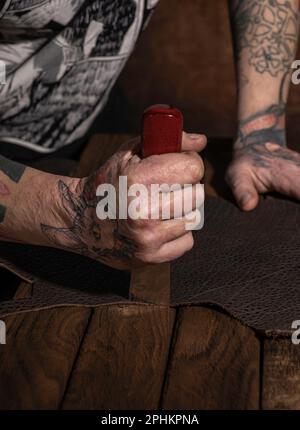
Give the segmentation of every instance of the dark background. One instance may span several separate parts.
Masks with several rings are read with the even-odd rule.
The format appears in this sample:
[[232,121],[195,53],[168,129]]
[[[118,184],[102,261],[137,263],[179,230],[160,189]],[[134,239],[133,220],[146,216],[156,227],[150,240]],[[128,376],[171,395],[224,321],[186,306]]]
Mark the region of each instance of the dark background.
[[[209,1],[205,0],[160,0],[152,19],[140,39],[132,56],[117,83],[107,107],[101,117],[100,131],[139,133],[141,113],[146,106],[156,103],[168,103],[180,108],[184,114],[186,131],[203,132],[212,137],[233,137],[235,129],[235,118],[236,100],[235,79],[229,20],[226,0]],[[298,137],[300,130],[300,86],[291,85],[291,91],[288,108],[288,136],[289,146],[299,148]],[[300,52],[298,48],[297,59],[300,59]]]

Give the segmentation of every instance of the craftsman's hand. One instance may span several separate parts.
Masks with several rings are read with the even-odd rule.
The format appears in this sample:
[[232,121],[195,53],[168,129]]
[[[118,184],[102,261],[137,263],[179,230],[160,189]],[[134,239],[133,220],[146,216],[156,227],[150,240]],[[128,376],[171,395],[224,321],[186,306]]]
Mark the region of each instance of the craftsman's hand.
[[276,143],[268,142],[263,144],[250,144],[241,149],[236,149],[233,161],[227,172],[226,178],[241,209],[248,211],[252,210],[257,206],[259,199],[259,194],[276,191],[282,194],[293,198],[300,199],[300,154]]
[[[153,220],[148,212],[150,208],[143,208],[147,213],[149,219],[136,220],[128,219],[117,219],[111,219],[101,220],[97,217],[96,208],[100,198],[96,196],[96,191],[99,185],[108,183],[114,186],[118,193],[120,176],[127,176],[128,186],[135,184],[143,184],[149,189],[152,184],[197,184],[202,179],[204,172],[203,162],[197,153],[205,147],[206,139],[203,135],[196,136],[184,133],[183,140],[182,153],[167,154],[149,157],[145,159],[140,158],[140,140],[134,140],[126,144],[97,171],[91,176],[69,184],[59,181],[58,186],[63,213],[64,225],[54,227],[47,225],[42,226],[44,234],[59,247],[82,254],[119,269],[129,269],[142,263],[156,263],[170,261],[182,255],[193,247],[193,237],[191,232],[186,230],[187,218],[175,219],[172,213],[172,198],[171,202],[171,214],[170,219],[164,220],[159,219]],[[194,185],[194,191],[192,209],[196,210],[196,194]],[[162,208],[160,203],[159,212]]]

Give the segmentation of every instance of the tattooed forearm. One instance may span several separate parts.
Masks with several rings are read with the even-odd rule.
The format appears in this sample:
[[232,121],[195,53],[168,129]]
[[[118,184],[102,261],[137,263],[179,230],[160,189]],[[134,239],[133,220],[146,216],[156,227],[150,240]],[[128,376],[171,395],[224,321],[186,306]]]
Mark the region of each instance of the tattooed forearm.
[[237,63],[239,100],[239,123],[235,148],[239,149],[252,144],[263,144],[267,142],[272,142],[284,147],[286,143],[285,128],[285,113],[289,87],[290,83],[291,65],[295,55],[298,37],[298,14],[299,0],[229,0],[233,33],[233,38]]
[[236,148],[241,148],[253,144],[263,144],[267,142],[272,142],[284,147],[286,144],[286,138],[284,125],[285,105],[273,105],[262,111],[257,112],[246,119],[240,121],[238,129],[237,138],[235,145]]
[[244,51],[247,51],[247,58],[249,66],[253,67],[257,73],[262,74],[266,73],[274,77],[285,73],[289,70],[294,57],[297,45],[298,23],[298,13],[297,6],[298,2],[294,0],[232,0],[230,4],[235,52],[238,61],[240,61]]

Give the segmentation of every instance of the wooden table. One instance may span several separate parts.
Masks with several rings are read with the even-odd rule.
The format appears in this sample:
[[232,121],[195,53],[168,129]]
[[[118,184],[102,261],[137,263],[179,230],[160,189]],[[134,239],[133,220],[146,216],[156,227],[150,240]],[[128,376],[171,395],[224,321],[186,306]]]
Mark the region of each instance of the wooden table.
[[[107,305],[96,309],[76,307],[67,307],[22,314],[5,318],[7,329],[7,345],[0,345],[0,409],[216,409],[300,409],[300,349],[288,339],[266,339],[220,310],[201,306],[183,306],[174,308],[168,305],[167,290],[159,288],[160,282],[150,290],[141,288],[139,274],[132,278],[131,292],[135,295],[145,295],[154,304]],[[83,154],[77,174],[83,176],[89,173],[112,154],[127,135],[97,135],[90,142]],[[206,191],[210,194],[226,192],[226,188],[212,186],[215,177],[222,174],[222,168],[213,169],[214,161],[208,156],[207,164]],[[21,281],[16,292],[16,297],[28,297],[31,293],[31,286]],[[147,268],[143,278],[146,286],[152,275]],[[168,283],[168,268],[166,264],[161,272]]]

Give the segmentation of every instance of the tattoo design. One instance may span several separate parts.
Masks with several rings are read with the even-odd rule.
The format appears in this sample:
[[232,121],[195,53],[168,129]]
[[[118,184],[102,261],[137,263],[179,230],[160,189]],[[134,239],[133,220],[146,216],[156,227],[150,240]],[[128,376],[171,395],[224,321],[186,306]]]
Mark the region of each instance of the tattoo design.
[[268,168],[272,168],[272,161],[277,160],[283,160],[287,162],[291,163],[295,166],[300,168],[300,154],[287,148],[280,147],[279,145],[271,143],[267,143],[263,145],[258,145],[254,144],[246,148],[248,156],[250,155],[254,163],[257,167]]
[[267,142],[272,142],[284,147],[286,144],[285,131],[282,125],[285,111],[285,105],[273,105],[266,109],[267,110],[257,112],[239,123],[238,136],[235,146],[237,150],[253,144],[263,144]]
[[[18,183],[22,176],[26,168],[27,167],[23,165],[12,161],[4,157],[0,156],[0,171],[2,171],[7,177],[13,181],[13,182]],[[8,188],[7,185],[0,181],[0,195],[5,196],[9,195],[10,193]],[[4,220],[6,211],[6,207],[2,205],[0,205],[0,222],[1,224]]]
[[113,240],[111,248],[101,246],[102,236],[102,230],[100,226],[100,222],[97,218],[96,211],[96,206],[100,199],[96,195],[95,178],[98,172],[89,177],[86,181],[82,191],[79,196],[71,191],[67,184],[59,179],[58,188],[61,202],[71,222],[71,226],[61,227],[57,227],[41,224],[42,231],[52,243],[59,247],[63,247],[72,251],[97,259],[108,259],[111,257],[123,259],[128,259],[132,258],[135,250],[135,246],[131,240],[121,235],[118,230],[118,220],[109,220],[107,226],[108,230],[112,232]]
[[232,15],[232,23],[234,31],[234,40],[236,54],[239,60],[244,49],[249,49],[249,63],[259,74],[268,73],[274,77],[289,70],[296,51],[298,28],[298,11],[293,8],[291,1],[285,0],[235,0],[231,9]]
[[237,139],[235,143],[235,148],[240,149],[253,144],[263,144],[267,142],[275,143],[283,147],[286,146],[286,138],[284,124],[286,105],[286,87],[289,83],[289,71],[287,71],[281,79],[279,93],[279,100],[277,104],[274,104],[263,110],[259,111],[245,119],[240,121],[237,134]]
[[18,183],[22,176],[26,168],[27,167],[23,165],[12,161],[4,157],[0,156],[0,170],[13,181],[16,183]]

